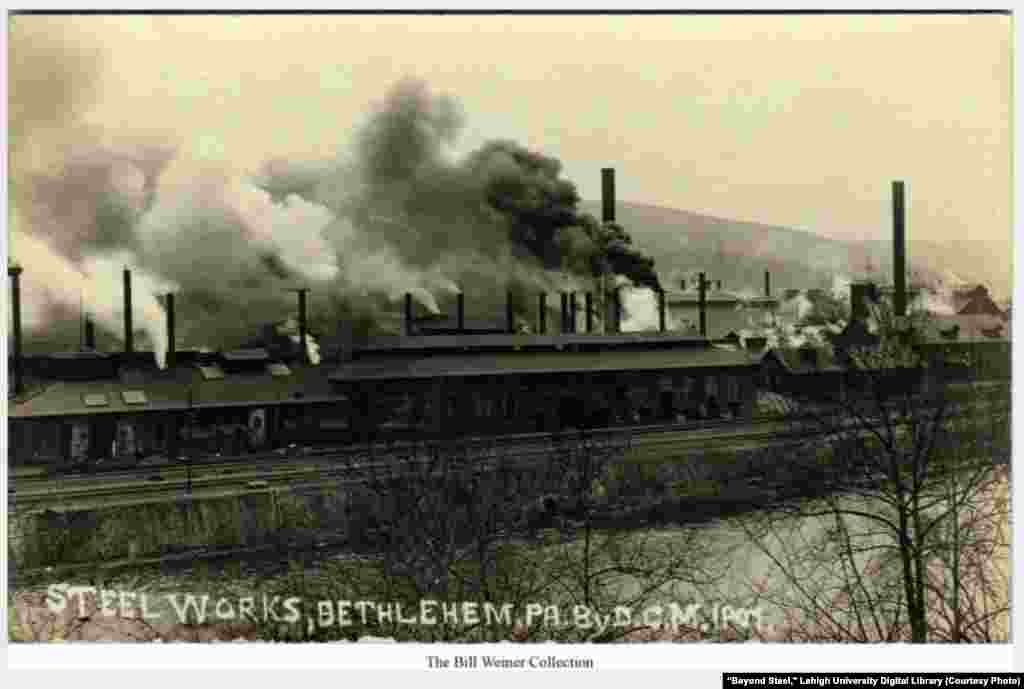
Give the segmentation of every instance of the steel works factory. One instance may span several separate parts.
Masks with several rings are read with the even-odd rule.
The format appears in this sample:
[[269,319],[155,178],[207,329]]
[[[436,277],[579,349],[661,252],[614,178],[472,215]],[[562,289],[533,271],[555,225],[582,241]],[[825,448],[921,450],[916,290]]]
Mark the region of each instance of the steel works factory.
[[[658,332],[623,332],[619,290],[534,294],[532,318],[513,315],[510,297],[504,318],[468,319],[466,297],[459,293],[441,314],[422,313],[410,294],[400,306],[401,335],[319,337],[319,354],[308,348],[307,290],[297,289],[297,337],[267,327],[258,345],[224,352],[177,348],[174,319],[189,316],[175,311],[174,293],[165,296],[167,342],[166,367],[158,367],[153,353],[134,348],[131,270],[123,272],[124,333],[121,351],[97,351],[93,324],[86,321],[81,350],[28,355],[23,352],[20,280],[30,277],[19,267],[9,268],[12,310],[8,406],[10,464],[58,471],[179,461],[181,457],[236,456],[293,448],[337,447],[360,442],[557,432],[667,423],[697,427],[711,419],[748,423],[764,413],[771,396],[840,396],[848,394],[854,370],[849,351],[879,343],[870,323],[870,302],[890,298],[897,319],[907,314],[903,183],[893,183],[894,283],[890,290],[860,282],[851,286],[851,320],[824,345],[774,346],[766,333],[722,332],[718,306],[730,300],[722,285],[704,274],[677,293],[658,292]],[[1010,372],[1009,319],[980,288],[966,294],[956,316],[935,317],[923,341],[934,370],[944,375],[1007,379]],[[695,332],[669,330],[670,309],[692,308],[700,325]],[[604,171],[603,221],[615,220],[614,170]],[[770,317],[780,303],[765,273],[763,294],[753,306]],[[963,353],[971,354],[969,366],[950,363]]]

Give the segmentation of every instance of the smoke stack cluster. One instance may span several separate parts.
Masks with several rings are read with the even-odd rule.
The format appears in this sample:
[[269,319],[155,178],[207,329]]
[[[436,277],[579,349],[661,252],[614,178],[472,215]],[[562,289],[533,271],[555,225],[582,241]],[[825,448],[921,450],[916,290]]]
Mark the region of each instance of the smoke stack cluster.
[[[457,154],[465,117],[455,98],[433,93],[423,81],[405,80],[394,86],[358,133],[351,163],[333,160],[270,160],[245,178],[215,171],[196,173],[195,182],[163,184],[161,176],[177,155],[174,147],[165,144],[101,146],[86,142],[52,162],[53,174],[23,175],[25,193],[12,196],[25,218],[21,231],[54,250],[46,252],[86,287],[102,284],[102,289],[62,289],[54,302],[62,314],[78,305],[82,293],[96,296],[90,307],[101,337],[124,330],[124,352],[134,354],[134,316],[138,316],[144,345],[152,344],[159,362],[167,335],[161,305],[169,288],[188,313],[179,337],[186,343],[200,334],[206,345],[228,348],[251,336],[254,329],[294,310],[287,290],[299,281],[331,297],[310,304],[313,318],[354,319],[359,330],[375,330],[374,316],[384,311],[393,324],[394,296],[409,292],[431,313],[435,294],[472,275],[491,308],[500,309],[501,275],[516,275],[515,293],[544,284],[550,292],[555,272],[588,279],[599,264],[605,276],[624,276],[637,286],[658,286],[652,260],[634,248],[620,231],[609,232],[593,214],[582,212],[575,184],[564,177],[561,161],[507,140],[492,140],[462,156]],[[616,222],[615,169],[602,169],[602,215],[604,223]],[[54,79],[41,87],[78,87],[84,81],[62,78],[70,64],[54,59]],[[124,312],[118,315],[116,270],[124,264]],[[417,328],[407,303],[404,329],[411,335]],[[47,275],[55,272],[36,257],[29,263]],[[93,258],[112,264],[101,272],[89,269]],[[109,209],[117,211],[116,222],[96,221]],[[160,227],[161,242],[146,241],[154,227]],[[55,104],[71,102],[65,93],[55,93]],[[483,261],[483,270],[462,268]],[[20,236],[14,245],[27,246]]]
[[770,299],[771,295],[771,275],[770,271],[765,271],[764,276],[764,296]]
[[541,292],[538,299],[538,332],[541,334],[545,334],[547,329],[547,295],[545,292]]
[[894,263],[894,286],[895,290],[894,303],[894,311],[896,316],[901,317],[906,315],[907,298],[906,283],[905,215],[904,192],[904,182],[895,180],[892,184],[892,192],[894,243],[893,257]]
[[593,332],[593,297],[592,293],[588,291],[585,295],[585,313],[586,331],[588,334]]

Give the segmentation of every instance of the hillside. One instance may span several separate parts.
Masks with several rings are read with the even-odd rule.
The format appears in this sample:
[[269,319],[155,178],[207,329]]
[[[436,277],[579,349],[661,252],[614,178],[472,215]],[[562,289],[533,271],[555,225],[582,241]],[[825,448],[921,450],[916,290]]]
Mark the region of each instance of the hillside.
[[[636,245],[655,257],[658,274],[666,286],[676,286],[680,277],[705,270],[713,280],[722,279],[726,288],[762,291],[764,270],[771,270],[773,291],[795,288],[830,287],[836,274],[848,277],[863,277],[870,266],[876,279],[887,280],[891,270],[891,244],[883,241],[851,242],[830,239],[806,231],[749,222],[731,220],[663,207],[619,202],[616,217],[632,236]],[[1012,294],[1011,258],[991,243],[966,240],[945,244],[915,239],[908,240],[908,260],[916,278],[932,282],[957,278],[969,282],[985,282],[999,298]],[[600,203],[582,202],[585,210],[600,217]],[[1007,256],[1003,262],[994,261],[992,256]]]

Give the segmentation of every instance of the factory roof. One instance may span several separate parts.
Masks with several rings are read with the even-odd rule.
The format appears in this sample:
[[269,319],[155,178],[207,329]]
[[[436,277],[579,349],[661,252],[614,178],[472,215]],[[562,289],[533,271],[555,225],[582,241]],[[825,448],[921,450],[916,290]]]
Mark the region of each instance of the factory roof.
[[357,352],[410,351],[442,351],[463,352],[469,350],[505,350],[557,351],[567,348],[585,349],[622,348],[653,348],[671,346],[693,346],[706,344],[706,339],[695,335],[676,332],[625,332],[610,334],[499,334],[407,336],[377,336],[369,338],[355,348]]
[[804,346],[802,347],[790,347],[770,348],[759,355],[758,360],[763,365],[776,364],[789,373],[800,374],[838,372],[846,369],[837,361],[834,350],[830,347],[814,346]]
[[224,407],[336,401],[344,398],[328,381],[324,369],[310,366],[271,364],[264,371],[243,373],[224,373],[222,377],[209,377],[196,365],[181,365],[162,371],[153,366],[122,369],[115,378],[95,380],[43,380],[29,386],[26,395],[8,402],[9,417],[28,418],[82,414],[127,413]]
[[[743,297],[736,293],[726,290],[710,289],[706,291],[705,299],[707,303],[728,304],[734,304],[739,302],[746,301]],[[671,291],[666,291],[666,301],[670,304],[699,304],[699,293],[696,289],[681,291],[677,290]]]
[[541,374],[579,372],[609,372],[732,367],[746,367],[754,363],[747,351],[714,347],[701,347],[690,350],[668,349],[639,352],[623,350],[595,352],[578,351],[548,352],[505,352],[483,353],[469,357],[462,355],[411,354],[404,356],[370,357],[342,364],[329,378],[336,382],[420,379],[427,378]]

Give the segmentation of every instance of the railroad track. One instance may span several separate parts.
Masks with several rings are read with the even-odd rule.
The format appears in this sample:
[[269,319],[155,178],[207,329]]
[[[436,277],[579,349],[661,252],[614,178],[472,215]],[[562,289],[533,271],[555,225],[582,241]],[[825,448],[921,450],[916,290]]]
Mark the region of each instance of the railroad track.
[[471,461],[483,472],[502,464],[511,468],[534,465],[564,451],[574,451],[587,442],[594,448],[625,454],[632,460],[710,447],[761,442],[778,437],[777,422],[760,422],[740,428],[728,423],[695,429],[692,425],[673,425],[591,431],[584,434],[536,434],[461,441],[453,446],[411,443],[360,447],[306,454],[300,457],[246,458],[196,464],[191,468],[180,466],[141,467],[137,470],[88,476],[42,477],[13,481],[9,505],[17,510],[84,502],[106,504],[190,495],[194,497],[244,490],[255,491],[287,486],[293,488],[342,481],[363,482],[373,476],[413,474],[435,460],[433,452],[455,448],[457,456],[448,462]]
[[785,421],[772,419],[755,421],[739,426],[730,421],[646,426],[469,438],[446,441],[377,443],[335,448],[321,448],[296,454],[272,453],[206,460],[185,467],[181,464],[139,467],[129,470],[83,475],[67,475],[11,479],[9,505],[17,510],[84,502],[105,504],[165,499],[169,496],[191,497],[241,491],[258,491],[281,487],[300,488],[345,481],[360,482],[379,474],[408,475],[436,460],[436,452],[453,454],[451,462],[472,461],[481,472],[498,466],[521,467],[548,460],[562,452],[574,452],[588,444],[592,448],[620,453],[630,462],[670,461],[693,451],[770,445],[827,434]]

